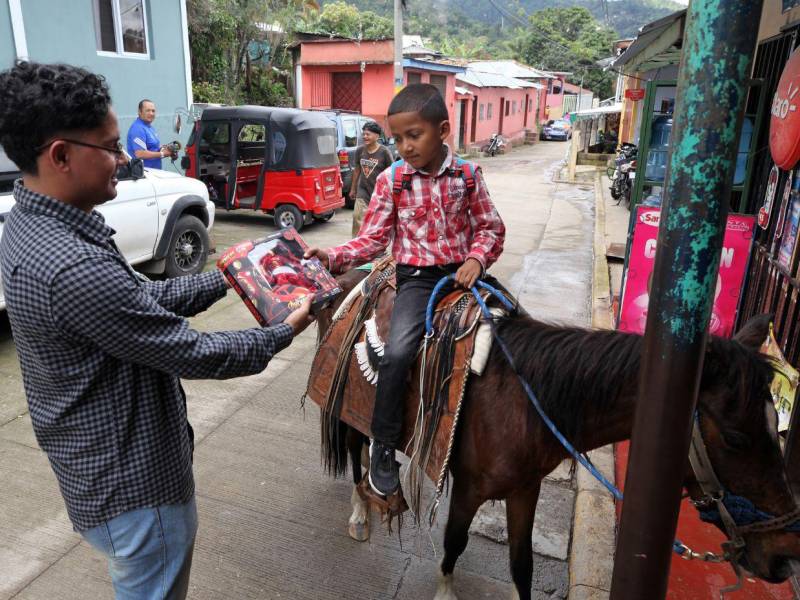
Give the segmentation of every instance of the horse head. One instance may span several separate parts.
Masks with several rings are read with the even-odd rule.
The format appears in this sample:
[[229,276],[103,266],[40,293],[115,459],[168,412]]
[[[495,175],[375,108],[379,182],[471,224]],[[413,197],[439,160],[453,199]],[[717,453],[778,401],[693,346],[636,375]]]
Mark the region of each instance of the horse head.
[[[686,487],[703,520],[712,522],[728,536],[729,542],[725,546],[728,557],[753,574],[770,582],[784,582],[792,573],[791,562],[800,559],[800,513],[791,492],[785,472],[777,427],[778,419],[769,388],[773,375],[773,367],[769,359],[757,351],[768,334],[769,316],[760,316],[751,320],[733,340],[710,338],[702,377],[692,445],[692,464]],[[703,451],[707,460],[707,468],[697,468],[703,461]]]

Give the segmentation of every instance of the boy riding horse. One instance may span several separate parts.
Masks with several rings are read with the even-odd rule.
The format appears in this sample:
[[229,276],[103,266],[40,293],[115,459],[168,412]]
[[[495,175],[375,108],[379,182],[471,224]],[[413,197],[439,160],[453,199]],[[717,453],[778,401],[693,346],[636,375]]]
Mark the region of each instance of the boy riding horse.
[[[334,274],[373,260],[383,253],[391,241],[393,257],[396,263],[397,292],[391,319],[389,339],[379,366],[376,399],[371,426],[369,482],[377,493],[388,496],[399,489],[398,464],[395,459],[395,450],[400,441],[408,376],[424,333],[426,304],[435,286],[443,276],[454,274],[455,283],[469,290],[499,257],[504,243],[505,227],[491,200],[479,169],[455,157],[445,141],[451,130],[445,102],[437,88],[428,84],[412,84],[403,89],[392,101],[388,110],[388,123],[402,159],[380,175],[358,236],[347,243],[325,250],[310,248],[305,257],[317,256]],[[452,291],[452,283],[442,291]]]

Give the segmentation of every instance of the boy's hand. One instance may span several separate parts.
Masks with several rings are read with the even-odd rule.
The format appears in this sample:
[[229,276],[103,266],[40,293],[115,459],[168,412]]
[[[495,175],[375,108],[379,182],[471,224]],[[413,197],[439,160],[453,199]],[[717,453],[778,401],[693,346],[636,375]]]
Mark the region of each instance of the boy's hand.
[[330,264],[328,255],[325,250],[314,247],[307,249],[304,255],[304,259],[309,259],[314,257],[318,258],[325,268],[329,270]]
[[475,284],[475,283],[482,273],[483,268],[480,262],[473,258],[468,258],[464,263],[457,271],[455,275],[455,282],[465,289],[471,289]]
[[310,312],[313,298],[313,294],[309,294],[304,300],[302,305],[285,318],[284,322],[292,327],[294,336],[296,336],[314,322],[315,318]]

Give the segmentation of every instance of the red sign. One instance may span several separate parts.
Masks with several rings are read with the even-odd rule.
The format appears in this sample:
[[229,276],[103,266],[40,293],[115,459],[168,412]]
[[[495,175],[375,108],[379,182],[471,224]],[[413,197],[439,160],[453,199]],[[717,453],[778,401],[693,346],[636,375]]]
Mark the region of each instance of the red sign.
[[635,101],[639,101],[645,98],[645,89],[627,89],[625,92],[625,98]]
[[800,158],[800,95],[800,50],[793,53],[785,67],[773,100],[771,110],[770,137],[770,151],[775,164],[782,169],[787,170],[792,169]]

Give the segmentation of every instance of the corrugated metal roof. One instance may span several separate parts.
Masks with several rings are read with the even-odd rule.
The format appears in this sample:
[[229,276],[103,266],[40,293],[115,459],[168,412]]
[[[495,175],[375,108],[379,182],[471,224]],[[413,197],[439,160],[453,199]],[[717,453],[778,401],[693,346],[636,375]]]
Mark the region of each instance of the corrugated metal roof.
[[499,87],[513,89],[533,88],[538,89],[542,89],[545,87],[540,84],[493,73],[481,72],[468,68],[466,72],[456,76],[456,80],[476,87]]
[[472,92],[471,92],[466,88],[458,86],[455,86],[455,90],[456,94],[465,95],[472,95]]
[[504,60],[492,61],[489,60],[485,61],[477,61],[468,63],[468,67],[473,70],[485,73],[492,73],[508,77],[526,79],[552,79],[556,78],[552,74],[517,62],[512,60]]

